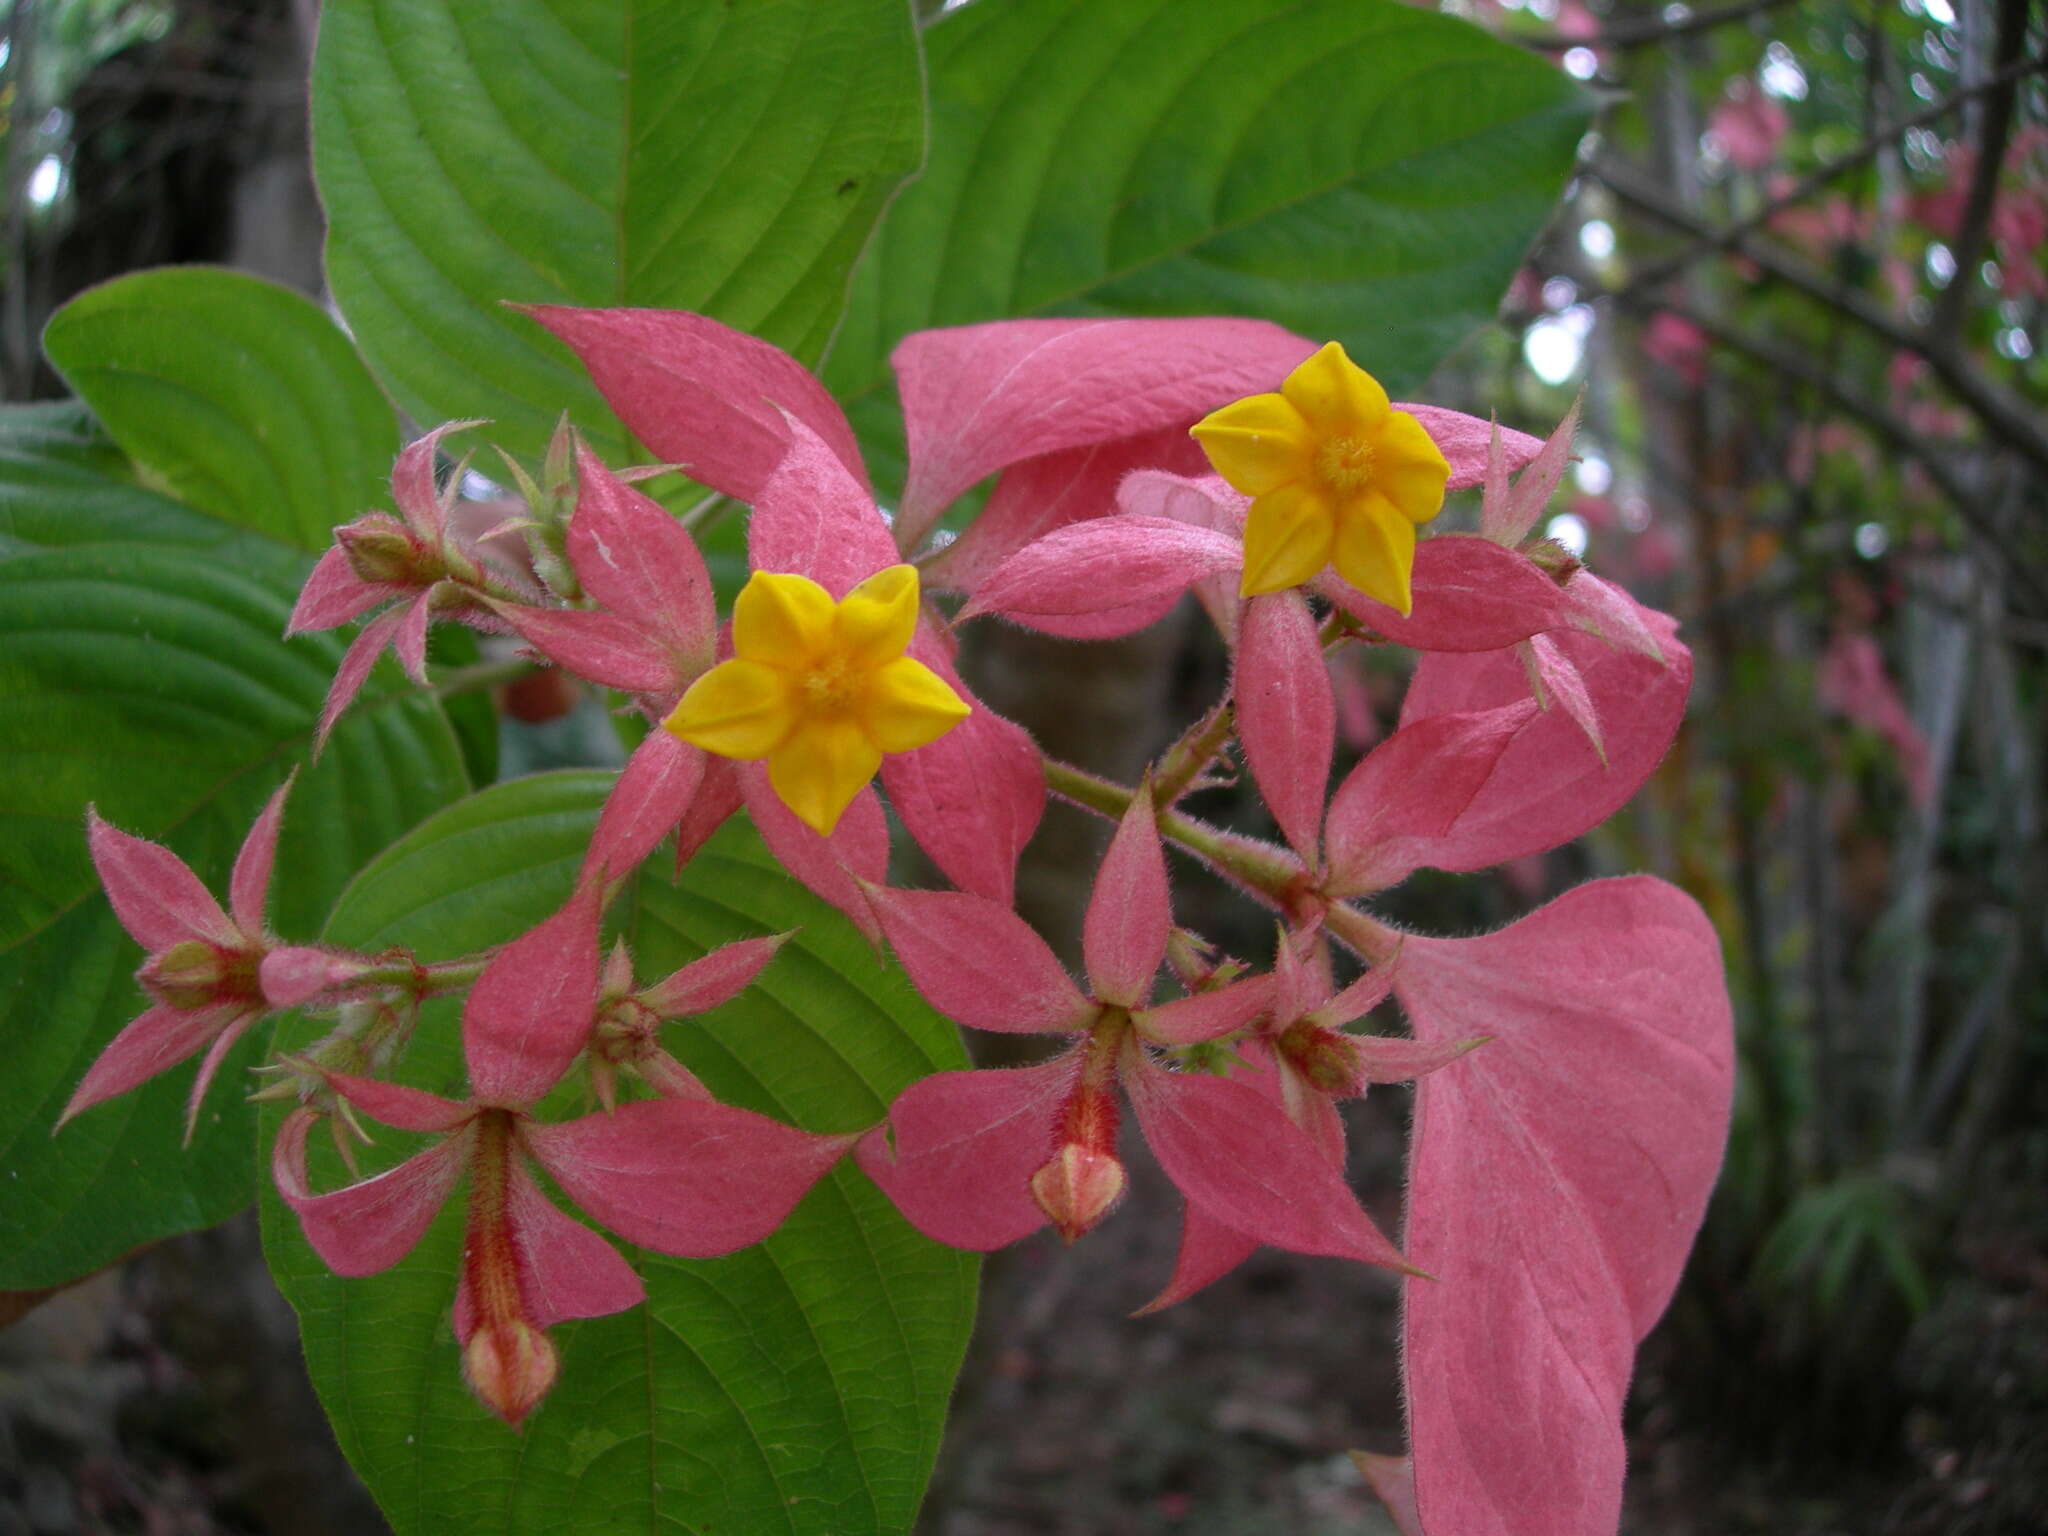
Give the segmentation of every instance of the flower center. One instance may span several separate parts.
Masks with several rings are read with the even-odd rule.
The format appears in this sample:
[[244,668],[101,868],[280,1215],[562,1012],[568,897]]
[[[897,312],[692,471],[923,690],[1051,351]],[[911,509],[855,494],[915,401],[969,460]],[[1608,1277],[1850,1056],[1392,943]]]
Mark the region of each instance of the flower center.
[[813,714],[835,714],[845,712],[854,702],[863,680],[861,673],[845,657],[833,656],[817,663],[801,675],[801,690],[806,705]]
[[1365,489],[1372,482],[1375,456],[1373,445],[1351,435],[1326,440],[1318,447],[1315,458],[1315,468],[1318,478],[1332,491],[1339,494],[1353,494]]

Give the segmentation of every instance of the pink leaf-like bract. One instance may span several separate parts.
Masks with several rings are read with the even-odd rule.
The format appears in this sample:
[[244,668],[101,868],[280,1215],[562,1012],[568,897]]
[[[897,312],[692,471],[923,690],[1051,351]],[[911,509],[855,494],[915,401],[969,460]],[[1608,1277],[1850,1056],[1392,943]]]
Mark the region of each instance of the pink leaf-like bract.
[[708,571],[693,539],[664,508],[618,479],[586,445],[577,444],[578,500],[568,528],[567,548],[579,581],[590,595],[611,612],[635,620],[660,637],[673,660],[676,675],[686,681],[710,666],[715,657],[717,633],[715,601]]
[[1214,1039],[1246,1026],[1272,1006],[1274,990],[1272,977],[1253,974],[1212,990],[1199,992],[1139,1011],[1134,1016],[1140,1030],[1148,1039],[1167,1045],[1186,1045]]
[[863,479],[847,469],[826,443],[800,421],[791,420],[788,451],[762,485],[748,527],[750,565],[758,571],[804,574],[824,587],[836,599],[843,598],[854,585],[898,560],[896,548]]
[[324,746],[340,716],[360,690],[386,644],[390,643],[414,609],[428,601],[423,592],[406,604],[396,606],[378,615],[367,623],[347,648],[323,704],[315,735],[316,755]]
[[657,727],[637,746],[606,799],[579,878],[587,878],[602,866],[612,880],[625,878],[684,817],[706,772],[706,753]]
[[768,1237],[809,1189],[851,1145],[855,1137],[814,1135],[743,1109],[708,1101],[665,1098],[639,1101],[557,1125],[529,1126],[523,1136],[534,1154],[576,1204],[631,1242],[677,1256],[704,1258],[727,1254]]
[[599,892],[594,883],[585,883],[562,909],[505,947],[484,968],[465,1003],[461,1029],[473,1096],[478,1103],[522,1107],[538,1100],[552,1088],[583,1048],[592,1025],[599,978]]
[[1657,1319],[1675,1285],[1721,1161],[1733,1079],[1732,1025],[1716,935],[1692,899],[1656,879],[1633,877],[1583,885],[1499,933],[1469,940],[1406,939],[1394,983],[1419,1041],[1440,1043],[1482,1027],[1495,1039],[1465,1063],[1422,1080],[1415,1115],[1406,1240],[1411,1260],[1437,1278],[1406,1286],[1405,1366],[1417,1496],[1426,1530],[1483,1536],[1596,1536],[1616,1530],[1625,1457],[1620,1416],[1635,1344]]
[[889,830],[879,800],[871,786],[860,791],[849,804],[829,838],[823,837],[793,814],[769,784],[765,763],[740,762],[733,764],[751,818],[771,852],[782,866],[814,893],[846,914],[859,930],[873,942],[880,934],[857,879],[879,882],[886,876],[889,848]]
[[994,1031],[1032,1033],[1077,1031],[1089,1025],[1097,1009],[1081,995],[1045,941],[1006,905],[967,893],[903,890],[874,886],[867,891],[882,928],[912,984],[934,1008],[964,1025]]
[[302,1111],[287,1116],[279,1130],[272,1154],[272,1175],[280,1194],[298,1217],[310,1245],[337,1275],[353,1277],[377,1273],[397,1263],[415,1246],[447,1198],[464,1166],[468,1137],[445,1138],[378,1176],[326,1194],[313,1194],[306,1179],[305,1141],[315,1117]]
[[230,878],[230,912],[243,933],[252,937],[263,933],[266,903],[284,806],[295,779],[295,769],[269,798],[241,845]]
[[1247,1237],[1208,1213],[1204,1208],[1190,1202],[1184,1206],[1180,1240],[1174,1269],[1165,1287],[1133,1315],[1143,1316],[1176,1305],[1234,1270],[1262,1246],[1258,1240]]
[[[1481,530],[1484,537],[1510,547],[1519,544],[1529,533],[1551,499],[1567,466],[1584,396],[1580,397],[1535,455],[1518,481],[1497,491],[1490,483],[1482,505]],[[1503,433],[1502,468],[1507,466],[1506,437],[1516,434]]]
[[861,1167],[915,1227],[937,1241],[968,1250],[992,1252],[1044,1226],[1049,1219],[1031,1194],[1030,1179],[1053,1155],[1056,1119],[1062,1101],[1079,1077],[1083,1057],[1071,1049],[1051,1061],[1030,1067],[941,1072],[912,1083],[891,1105],[888,1122],[863,1136],[855,1152]]
[[690,679],[681,674],[672,653],[654,640],[644,622],[607,611],[500,604],[494,609],[526,642],[552,662],[593,683],[627,692],[661,694],[680,692]]
[[120,1031],[95,1060],[70,1097],[58,1121],[60,1126],[87,1108],[124,1092],[198,1053],[226,1029],[251,1016],[240,1003],[230,1002],[197,1009],[182,1009],[166,1003],[152,1005]]
[[329,629],[351,621],[384,602],[407,595],[407,589],[397,585],[365,582],[357,575],[344,548],[337,544],[323,552],[301,589],[285,631],[287,639],[301,632]]
[[861,457],[843,413],[815,377],[781,349],[700,315],[678,311],[624,308],[588,309],[535,305],[523,309],[573,350],[620,421],[657,457],[685,469],[698,482],[743,502],[754,502],[790,443],[786,412],[824,441],[848,473],[865,485]]
[[744,803],[735,761],[711,756],[705,763],[703,773],[696,790],[676,827],[676,865],[678,870],[692,858],[710,838]]
[[642,991],[641,1000],[663,1019],[699,1015],[723,1004],[750,985],[785,943],[789,933],[722,944]]
[[[1598,825],[1632,796],[1659,763],[1679,728],[1691,679],[1691,655],[1675,637],[1675,621],[1663,614],[1642,609],[1645,620],[1662,638],[1667,660],[1662,664],[1573,632],[1550,637],[1577,668],[1602,728],[1605,762],[1576,722],[1560,709],[1533,718],[1507,747],[1490,777],[1442,835],[1419,838],[1406,850],[1415,863],[1452,871],[1479,869],[1562,845]],[[1402,729],[1444,713],[1503,708],[1528,696],[1528,679],[1511,651],[1491,655],[1428,655],[1420,663],[1403,703]]]
[[1498,772],[1507,750],[1542,715],[1536,703],[1526,697],[1496,708],[1432,716],[1403,726],[1368,754],[1342,783],[1331,801],[1325,835],[1333,894],[1346,895],[1393,885],[1420,864],[1437,862],[1432,853]]
[[1289,844],[1312,866],[1317,859],[1318,831],[1335,743],[1335,701],[1315,620],[1300,592],[1291,590],[1254,597],[1245,606],[1239,634],[1233,690],[1239,738],[1260,793]]
[[1152,1151],[1186,1200],[1247,1238],[1300,1253],[1350,1258],[1370,1264],[1405,1270],[1401,1256],[1360,1207],[1339,1172],[1309,1134],[1289,1118],[1274,1098],[1243,1079],[1164,1071],[1133,1045],[1127,1050],[1123,1080]]
[[947,504],[988,474],[1026,459],[1177,426],[1184,429],[1212,410],[1244,395],[1276,389],[1289,371],[1313,352],[1314,345],[1268,322],[1243,319],[1191,318],[1110,320],[1017,320],[915,333],[898,345],[891,358],[903,404],[909,460],[899,534],[902,549],[913,550]]
[[1142,784],[1121,820],[1102,861],[1085,915],[1082,935],[1084,959],[1094,994],[1099,1000],[1127,1008],[1141,1008],[1149,999],[1154,978],[1165,955],[1171,927],[1170,897],[1165,862],[1149,786]]
[[[525,1319],[540,1329],[566,1319],[605,1316],[628,1309],[644,1299],[644,1286],[635,1272],[605,1238],[565,1214],[545,1196],[523,1163],[515,1161],[508,1171],[508,1213]],[[458,1300],[458,1337],[466,1337],[464,1306],[471,1270],[465,1265]]]
[[1406,618],[1328,573],[1311,586],[1367,628],[1399,644],[1430,652],[1488,652],[1508,647],[1532,634],[1568,625],[1571,611],[1555,581],[1526,557],[1477,536],[1444,534],[1422,540],[1417,546],[1412,578],[1413,608]]
[[324,1074],[325,1082],[352,1105],[383,1124],[415,1132],[443,1132],[451,1130],[473,1116],[475,1107],[412,1087],[383,1080],[330,1071]]
[[1620,588],[1583,569],[1572,576],[1563,589],[1571,627],[1599,638],[1614,648],[1632,651],[1662,663],[1663,647],[1645,619],[1648,611]]
[[119,830],[87,808],[88,845],[94,867],[119,920],[131,936],[153,953],[187,940],[232,944],[238,941],[226,915],[190,868],[167,848]]
[[1182,426],[1163,431],[1049,454],[1014,465],[1003,473],[985,506],[956,541],[944,547],[924,568],[929,587],[973,591],[1011,555],[1057,529],[1115,512],[1119,483],[1131,472],[1150,469],[1197,476],[1208,468],[1204,454]]
[[[1397,403],[1394,408],[1414,416],[1444,455],[1451,468],[1446,490],[1459,490],[1482,484],[1486,472],[1489,444],[1496,429],[1493,423],[1448,408],[1414,403]],[[1513,429],[1499,429],[1504,464],[1509,468],[1518,468],[1534,459],[1544,446],[1541,440]]]
[[1043,632],[1074,639],[1104,639],[1134,632],[1165,616],[1188,588],[1204,577],[1241,568],[1244,554],[1238,539],[1167,517],[1123,514],[1062,527],[1016,553],[982,583],[961,619],[989,611]]
[[921,626],[908,653],[938,674],[970,708],[971,714],[926,747],[885,756],[880,773],[894,809],[920,847],[957,886],[1007,905],[1012,901],[1017,860],[1039,826],[1047,795],[1042,757],[1027,732],[991,710],[968,687],[928,626]]

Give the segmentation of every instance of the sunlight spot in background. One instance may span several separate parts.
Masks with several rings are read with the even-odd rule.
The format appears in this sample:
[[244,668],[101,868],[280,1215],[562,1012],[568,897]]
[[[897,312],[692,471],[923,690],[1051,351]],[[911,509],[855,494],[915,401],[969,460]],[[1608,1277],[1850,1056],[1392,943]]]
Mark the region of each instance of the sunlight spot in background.
[[1570,379],[1581,364],[1584,349],[1581,340],[1559,319],[1547,318],[1532,325],[1525,334],[1524,345],[1525,359],[1532,370],[1545,384],[1560,385]]
[[1558,276],[1547,279],[1543,284],[1541,291],[1542,300],[1546,308],[1555,311],[1561,311],[1572,305],[1577,297],[1577,288],[1575,283],[1567,277]]
[[1603,496],[1612,487],[1613,479],[1611,467],[1607,460],[1595,452],[1587,451],[1574,467],[1574,476],[1577,487],[1588,495]]
[[1926,270],[1931,280],[1939,287],[1946,287],[1955,276],[1957,268],[1953,254],[1946,245],[1940,242],[1931,242],[1928,248],[1925,259]]
[[1956,14],[1949,0],[1921,0],[1917,8],[1930,19],[1943,26],[1954,26],[1957,19]]
[[1889,544],[1889,535],[1881,524],[1874,522],[1866,522],[1857,527],[1853,536],[1854,549],[1862,558],[1874,560],[1884,554]]
[[1566,512],[1552,517],[1546,525],[1547,536],[1562,546],[1576,558],[1583,557],[1586,550],[1589,530],[1583,519],[1575,514]]
[[1767,47],[1760,77],[1763,90],[1772,96],[1788,100],[1804,100],[1808,92],[1807,78],[1789,48],[1781,42],[1773,41]]
[[1603,261],[1612,256],[1616,246],[1616,239],[1613,227],[1604,220],[1590,219],[1582,225],[1579,234],[1579,241],[1583,253],[1592,260]]
[[46,208],[56,202],[64,188],[65,174],[62,160],[57,155],[45,155],[36,165],[30,174],[25,189],[28,200],[36,207]]
[[2011,360],[2024,360],[2032,355],[2033,345],[2029,333],[2023,329],[2014,327],[1999,331],[1995,344],[2001,355]]
[[1591,80],[1598,70],[1598,59],[1593,50],[1583,47],[1574,47],[1563,54],[1562,63],[1565,72],[1574,78],[1582,81]]

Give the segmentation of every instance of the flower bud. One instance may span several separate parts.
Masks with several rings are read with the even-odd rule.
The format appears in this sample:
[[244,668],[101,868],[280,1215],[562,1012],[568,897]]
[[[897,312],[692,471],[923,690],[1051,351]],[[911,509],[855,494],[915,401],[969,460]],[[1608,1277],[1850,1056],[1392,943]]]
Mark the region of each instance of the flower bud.
[[518,1317],[508,1317],[478,1328],[463,1349],[463,1368],[466,1380],[484,1403],[515,1428],[550,1390],[558,1372],[557,1353],[545,1333]]
[[1582,562],[1559,542],[1549,538],[1538,538],[1527,543],[1521,551],[1532,563],[1549,575],[1555,584],[1562,588],[1582,567]]
[[150,957],[136,974],[143,988],[161,1001],[182,1009],[196,1009],[230,1001],[262,1001],[256,975],[262,952],[229,948],[194,939],[181,941]]
[[352,570],[362,581],[399,586],[420,586],[438,578],[440,571],[431,551],[397,520],[374,512],[334,531]]
[[1033,1197],[1065,1239],[1070,1244],[1097,1224],[1121,1195],[1126,1185],[1126,1173],[1116,1156],[1071,1141],[1060,1147],[1054,1158],[1035,1173],[1029,1183]]
[[1362,1095],[1371,1079],[1365,1071],[1356,1042],[1346,1033],[1299,1019],[1274,1040],[1275,1047],[1304,1080],[1319,1091],[1335,1098]]

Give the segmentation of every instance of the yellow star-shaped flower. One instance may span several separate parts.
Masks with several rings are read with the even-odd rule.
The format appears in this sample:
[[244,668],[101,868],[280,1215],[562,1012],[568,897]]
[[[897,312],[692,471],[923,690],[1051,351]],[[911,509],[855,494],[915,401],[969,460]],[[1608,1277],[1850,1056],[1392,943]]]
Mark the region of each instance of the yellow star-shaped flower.
[[1410,611],[1416,525],[1434,519],[1442,505],[1450,465],[1415,416],[1391,408],[1384,389],[1332,341],[1291,372],[1278,392],[1247,397],[1213,412],[1191,430],[1219,475],[1253,500],[1247,515],[1241,594],[1252,596],[1302,584],[1329,565],[1349,584],[1405,615]]
[[719,756],[745,760],[767,759],[770,785],[796,815],[822,835],[829,835],[847,806],[876,773],[884,754],[912,751],[941,737],[972,711],[939,674],[904,654],[915,632],[920,607],[917,570],[906,564],[887,568],[861,582],[836,604],[825,589],[805,576],[755,571],[732,611],[734,656],[705,673],[687,690],[663,726],[676,736]]

